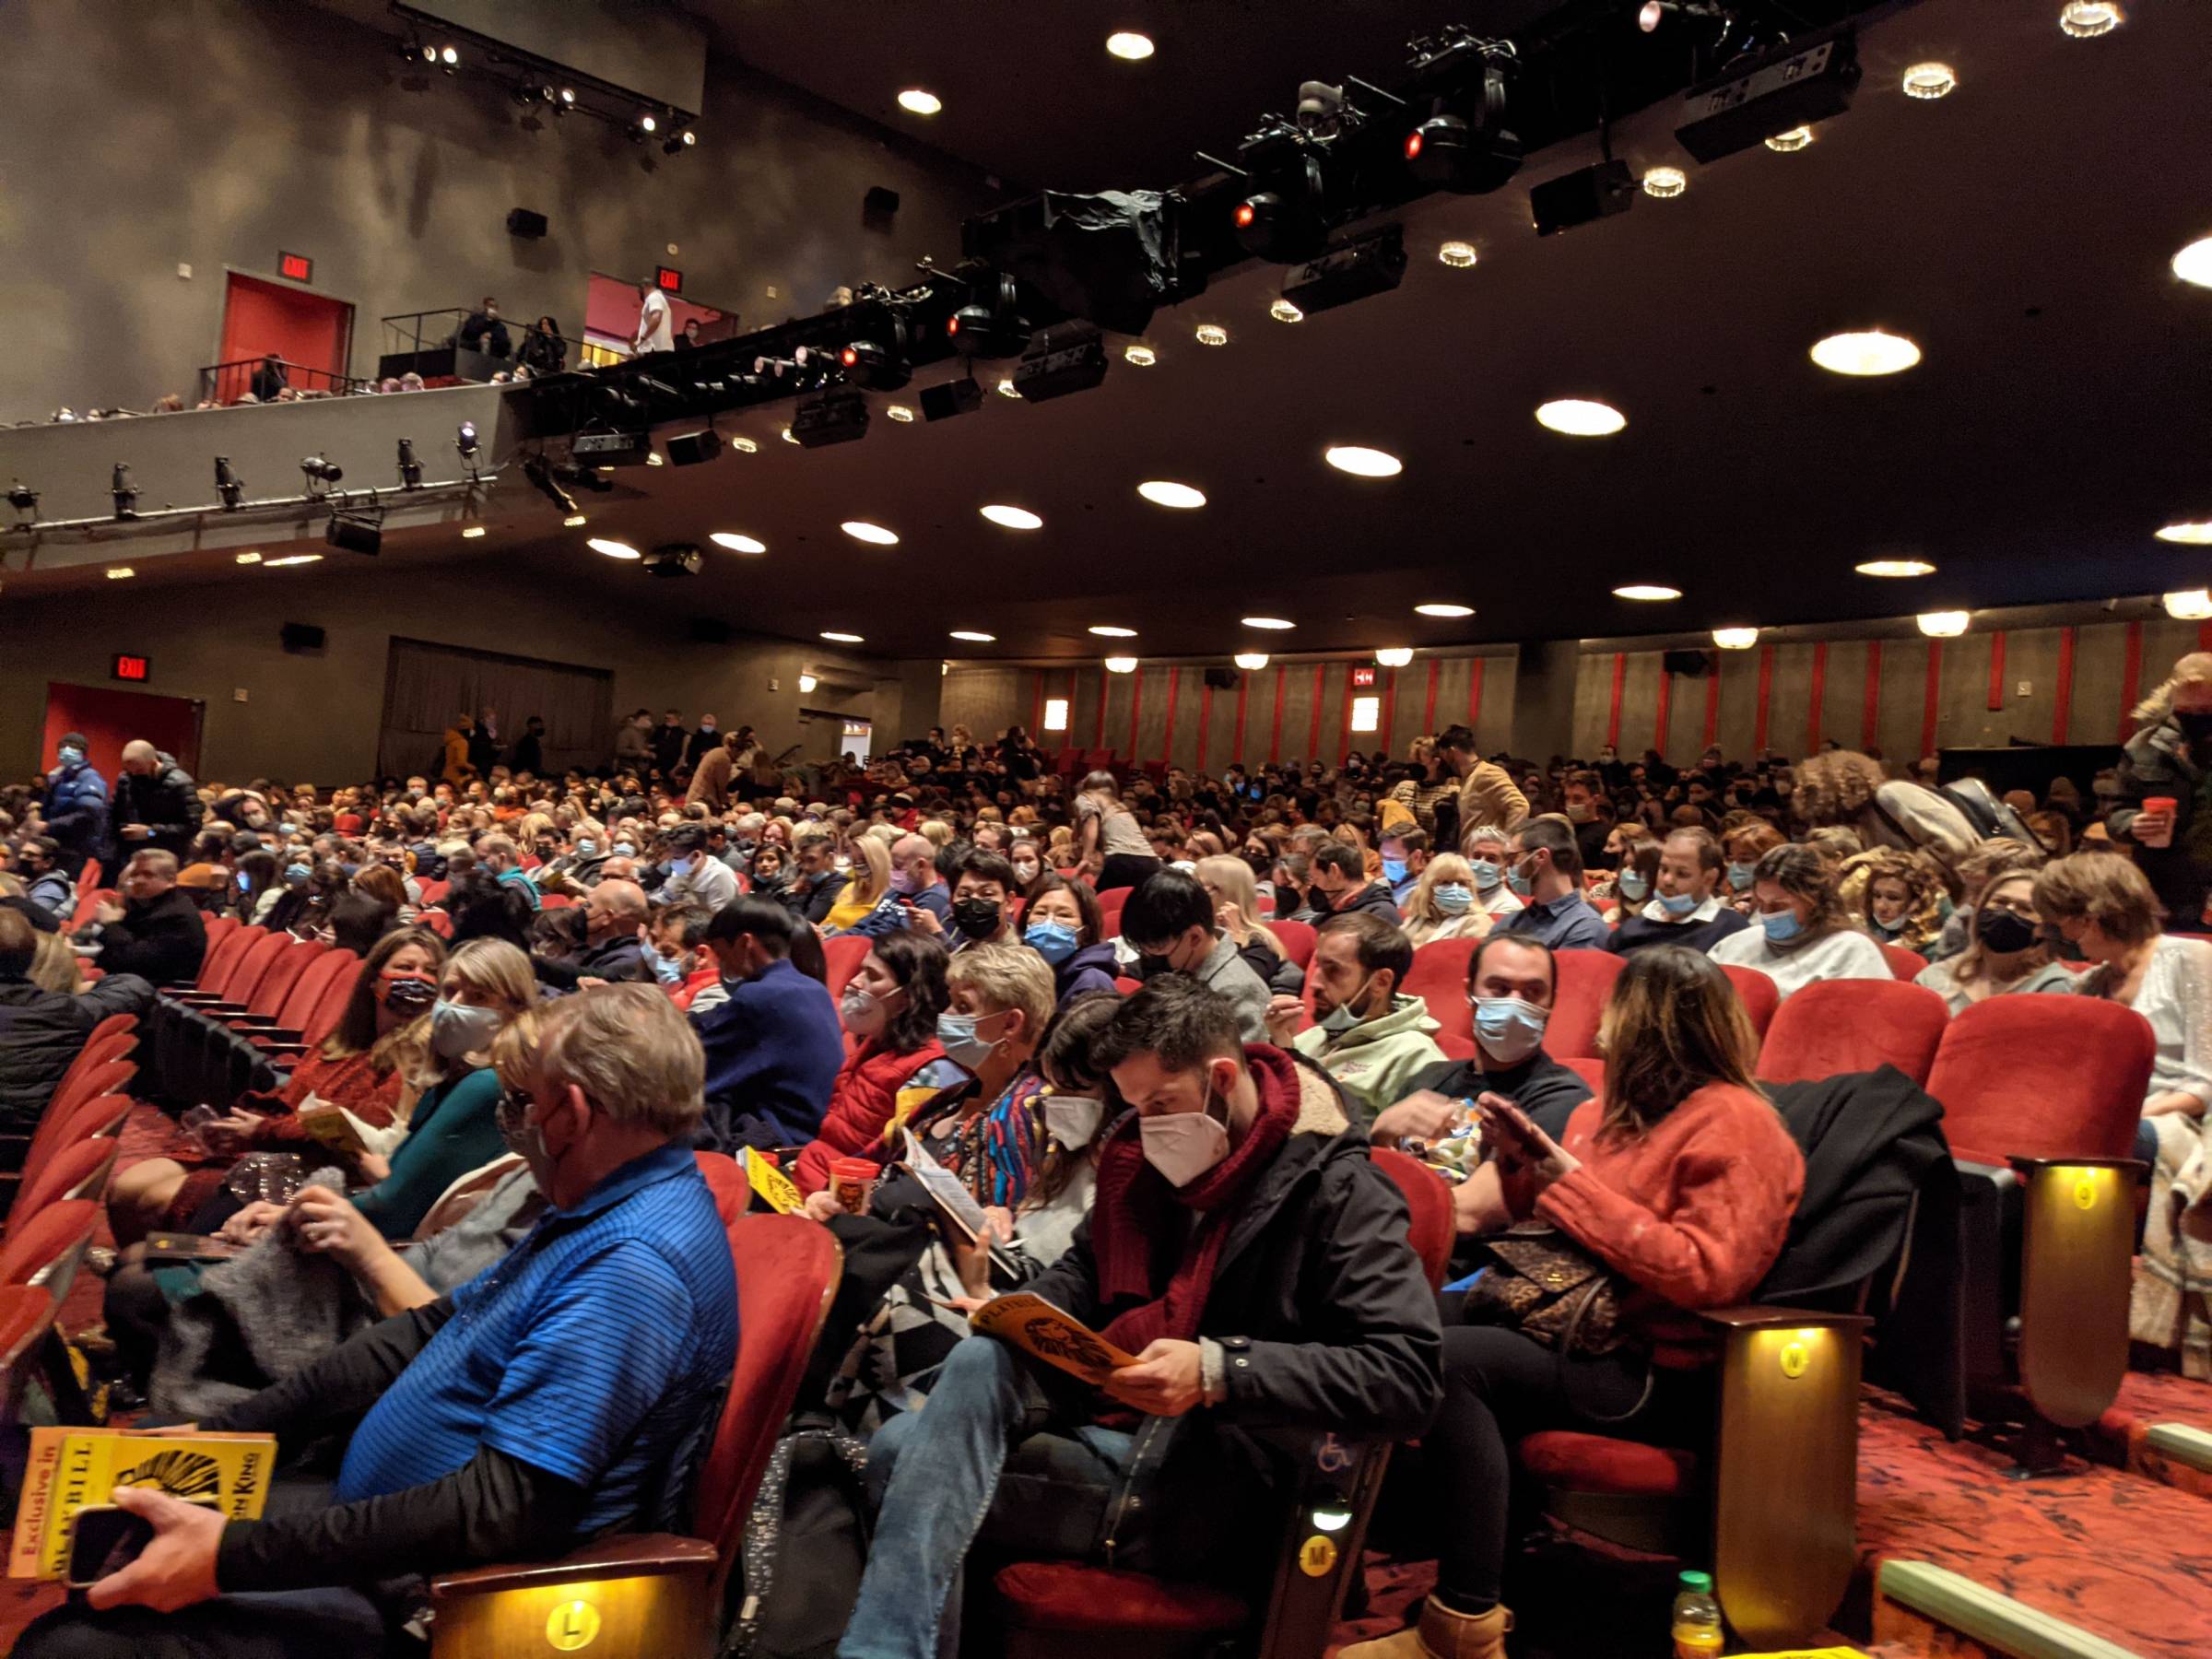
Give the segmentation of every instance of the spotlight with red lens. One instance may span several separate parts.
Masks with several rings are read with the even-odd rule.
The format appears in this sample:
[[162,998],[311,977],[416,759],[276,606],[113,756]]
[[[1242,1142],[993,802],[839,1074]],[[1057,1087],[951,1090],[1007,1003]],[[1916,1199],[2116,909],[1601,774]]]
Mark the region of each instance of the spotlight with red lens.
[[1247,200],[1239,204],[1233,214],[1234,225],[1240,229],[1247,229],[1253,225],[1257,215],[1257,210],[1253,201]]
[[1407,134],[1405,138],[1403,147],[1405,158],[1409,161],[1417,159],[1420,154],[1424,142],[1422,133],[1418,129]]

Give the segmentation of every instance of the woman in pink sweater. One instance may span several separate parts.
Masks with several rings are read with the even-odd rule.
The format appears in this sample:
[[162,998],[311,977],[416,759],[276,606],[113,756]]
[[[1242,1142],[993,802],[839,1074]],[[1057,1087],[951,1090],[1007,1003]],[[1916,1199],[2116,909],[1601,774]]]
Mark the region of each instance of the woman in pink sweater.
[[1617,982],[1599,1035],[1607,1069],[1603,1094],[1579,1106],[1556,1143],[1503,1098],[1484,1094],[1477,1103],[1489,1158],[1454,1194],[1461,1232],[1487,1234],[1534,1218],[1612,1271],[1620,1288],[1622,1344],[1606,1354],[1568,1359],[1509,1325],[1462,1323],[1464,1297],[1445,1292],[1446,1402],[1422,1446],[1438,1501],[1428,1529],[1438,1544],[1439,1581],[1414,1630],[1344,1650],[1343,1659],[1501,1659],[1511,1615],[1499,1599],[1506,1547],[1512,1535],[1510,1446],[1535,1430],[1573,1428],[1665,1444],[1695,1445],[1710,1437],[1714,1350],[1702,1336],[1694,1312],[1738,1303],[1751,1296],[1779,1256],[1804,1183],[1804,1159],[1779,1115],[1751,1080],[1758,1041],[1730,982],[1707,957],[1665,945],[1630,955]]

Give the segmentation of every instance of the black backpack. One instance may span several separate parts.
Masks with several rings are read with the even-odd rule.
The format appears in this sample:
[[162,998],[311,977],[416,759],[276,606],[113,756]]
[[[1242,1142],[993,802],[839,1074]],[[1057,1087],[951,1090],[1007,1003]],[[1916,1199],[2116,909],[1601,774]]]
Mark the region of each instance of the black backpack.
[[740,1602],[721,1650],[721,1659],[830,1659],[841,1638],[857,1597],[869,1544],[869,1519],[863,1484],[866,1448],[825,1418],[812,1417],[797,1421],[775,1446],[744,1531]]

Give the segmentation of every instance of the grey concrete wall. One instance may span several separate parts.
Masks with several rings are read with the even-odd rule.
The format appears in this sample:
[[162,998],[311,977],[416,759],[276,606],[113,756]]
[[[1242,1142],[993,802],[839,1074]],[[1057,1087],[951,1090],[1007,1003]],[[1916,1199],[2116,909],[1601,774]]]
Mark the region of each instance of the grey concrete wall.
[[[353,368],[366,373],[379,351],[378,316],[472,301],[491,290],[516,318],[549,312],[580,335],[589,272],[648,276],[657,263],[683,269],[687,296],[762,324],[820,308],[839,283],[908,280],[918,256],[956,257],[958,219],[995,199],[975,173],[924,151],[889,146],[881,131],[725,61],[711,62],[698,147],[674,159],[581,117],[529,131],[502,90],[440,76],[420,94],[400,88],[393,41],[339,16],[289,0],[16,0],[0,30],[0,99],[7,132],[0,200],[0,315],[7,318],[9,348],[0,377],[0,421],[45,417],[55,406],[145,407],[170,390],[186,394],[219,344],[225,265],[274,280],[279,248],[313,258],[314,289],[356,306]],[[862,195],[878,182],[900,192],[903,205],[888,232],[862,228]],[[546,213],[551,232],[536,242],[510,238],[503,219],[515,206]]]

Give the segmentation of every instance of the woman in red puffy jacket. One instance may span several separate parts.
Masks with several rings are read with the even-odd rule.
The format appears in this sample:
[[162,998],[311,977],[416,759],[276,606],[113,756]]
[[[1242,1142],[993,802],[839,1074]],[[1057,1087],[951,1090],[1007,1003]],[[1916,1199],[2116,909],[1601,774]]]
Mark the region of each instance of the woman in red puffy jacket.
[[879,1164],[886,1158],[882,1139],[906,1089],[927,1092],[967,1078],[967,1073],[946,1058],[935,1031],[937,1017],[947,1007],[947,951],[935,938],[910,931],[878,936],[843,993],[840,1007],[841,1022],[855,1045],[837,1075],[818,1137],[801,1151],[794,1175],[801,1191],[810,1194],[828,1186],[830,1161],[841,1157],[866,1157]]

